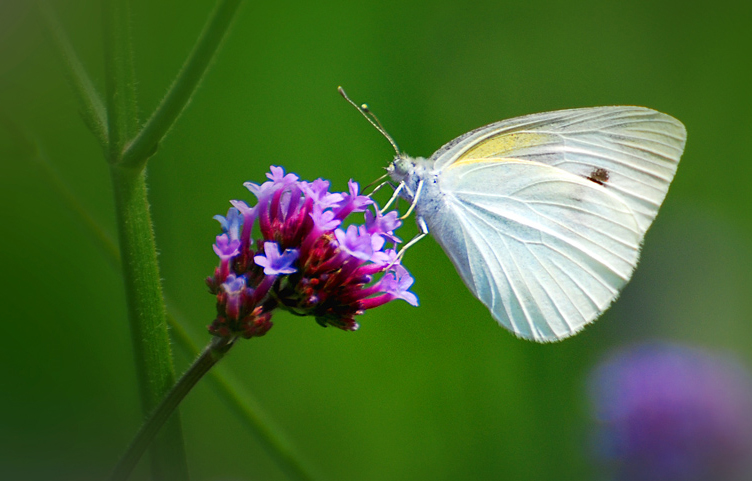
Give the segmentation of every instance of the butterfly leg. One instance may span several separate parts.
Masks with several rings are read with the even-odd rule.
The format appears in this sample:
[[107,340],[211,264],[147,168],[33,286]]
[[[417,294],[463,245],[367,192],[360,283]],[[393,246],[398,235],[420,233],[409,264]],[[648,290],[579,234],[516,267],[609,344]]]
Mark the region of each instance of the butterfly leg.
[[398,197],[400,192],[405,186],[404,182],[400,182],[400,183],[387,203],[382,207],[381,211],[383,212],[387,210],[391,205]]
[[[413,211],[418,202],[424,184],[424,180],[420,180],[417,187],[410,206],[408,210],[404,215],[400,217],[400,221],[406,219]],[[427,234],[427,227],[426,232]]]
[[419,241],[429,233],[427,225],[422,217],[417,217],[416,221],[420,232],[401,248],[394,261],[387,266],[387,270],[393,265],[401,260],[405,253],[408,248],[415,244]]

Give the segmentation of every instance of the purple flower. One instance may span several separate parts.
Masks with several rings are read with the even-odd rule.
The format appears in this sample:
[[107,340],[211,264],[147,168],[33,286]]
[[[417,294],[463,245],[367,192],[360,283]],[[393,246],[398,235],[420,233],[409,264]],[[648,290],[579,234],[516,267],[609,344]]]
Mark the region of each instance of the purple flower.
[[367,196],[363,196],[359,195],[359,184],[351,179],[348,183],[349,193],[343,193],[342,198],[335,213],[338,219],[343,219],[354,212],[363,212],[367,206],[373,204],[373,201]]
[[[245,217],[254,215],[255,209],[249,206],[243,201],[235,200],[231,200],[230,203]],[[215,215],[215,220],[217,217]]]
[[243,217],[242,222],[243,229],[240,236],[242,247],[245,253],[248,247],[247,243],[250,241],[251,232],[255,219],[256,213],[255,208],[249,207],[244,201],[232,200],[231,203],[240,213]]
[[227,279],[222,285],[225,291],[229,294],[238,294],[242,292],[246,288],[246,284],[245,279],[243,276],[236,277],[235,275],[230,275]]
[[271,180],[274,183],[283,186],[294,184],[298,181],[298,176],[294,174],[285,174],[284,168],[276,166],[270,166],[270,173],[266,174],[267,178]]
[[264,242],[264,249],[265,255],[258,255],[254,257],[255,263],[264,268],[264,274],[269,276],[275,275],[294,274],[298,269],[292,265],[298,257],[299,253],[296,249],[287,249],[280,255],[279,246],[274,242]]
[[655,343],[636,346],[617,353],[600,365],[591,375],[590,392],[599,429],[596,445],[598,458],[615,469],[613,479],[628,481],[725,481],[750,478],[752,474],[752,381],[747,370],[731,358],[680,345]]
[[398,252],[394,249],[386,249],[388,250],[375,252],[371,259],[371,261],[378,265],[383,266],[387,266],[396,264],[400,261],[397,257]]
[[393,270],[387,272],[382,280],[381,285],[384,292],[391,295],[395,298],[404,300],[414,306],[418,305],[417,296],[407,290],[414,284],[414,280],[407,270],[401,265],[398,264],[393,266]]
[[[373,203],[369,197],[359,195],[359,185],[351,179],[348,193],[329,192],[329,182],[321,179],[310,182],[300,181],[295,174],[288,174],[280,167],[271,167],[267,182],[260,185],[250,182],[243,184],[258,198],[254,207],[235,199],[226,217],[217,216],[224,233],[217,238],[214,248],[220,259],[220,264],[206,281],[211,293],[217,296],[217,318],[208,328],[212,334],[225,337],[237,336],[250,337],[263,335],[270,329],[272,312],[278,308],[300,315],[312,315],[321,326],[331,325],[345,330],[355,330],[359,327],[355,319],[369,309],[396,299],[402,299],[416,306],[417,298],[408,291],[413,281],[405,268],[398,265],[395,248],[385,249],[386,241],[400,242],[393,232],[400,224],[396,211],[383,214],[377,210],[366,214],[366,226],[353,223],[343,230],[342,224],[351,213],[362,212]],[[254,231],[261,233],[254,239]]]
[[231,239],[227,234],[223,234],[216,237],[216,241],[213,247],[216,254],[223,260],[228,260],[235,256],[239,253],[240,241],[239,239]]
[[238,209],[234,207],[229,209],[226,217],[219,215],[214,216],[214,219],[219,222],[224,232],[227,233],[231,240],[240,240],[240,229],[243,223],[243,218],[240,214]]
[[341,220],[335,218],[334,212],[330,210],[321,210],[323,209],[315,204],[310,215],[313,220],[316,227],[322,231],[330,231],[336,229],[341,224]]
[[245,279],[243,276],[236,277],[234,274],[230,274],[222,285],[223,290],[227,294],[226,311],[229,316],[236,318],[238,317],[243,306],[244,299],[247,289]]
[[209,328],[210,333],[218,336],[229,337],[240,335],[246,338],[263,336],[272,327],[271,318],[271,313],[264,311],[263,307],[254,305],[255,293],[252,288],[247,287],[246,277],[229,274],[217,290],[218,316]]
[[317,206],[321,209],[331,208],[335,206],[343,200],[343,195],[339,193],[330,193],[328,190],[330,183],[322,179],[317,179],[311,183],[301,182],[301,186],[307,197],[313,200],[315,206]]
[[400,243],[400,239],[393,235],[393,231],[397,229],[401,224],[398,213],[396,211],[392,211],[383,216],[379,209],[375,209],[375,213],[370,210],[365,210],[365,227],[366,231],[373,235],[380,235],[394,243]]
[[370,288],[375,293],[380,292],[381,295],[364,299],[362,303],[363,307],[368,309],[380,306],[395,299],[402,299],[414,306],[418,306],[418,300],[416,295],[408,291],[414,281],[405,268],[399,264],[395,264],[385,274],[379,282]]
[[245,182],[244,185],[250,191],[260,200],[270,193],[275,191],[281,187],[283,188],[296,183],[298,179],[297,175],[293,174],[285,174],[283,167],[271,166],[270,173],[265,174],[270,180],[260,185],[250,182]]
[[273,189],[273,183],[269,182],[260,185],[249,181],[243,184],[246,188],[260,200],[265,197],[267,193]]
[[385,238],[379,234],[372,234],[367,231],[367,226],[358,226],[358,231],[361,236],[368,236],[371,240],[371,245],[373,253],[380,251],[384,246],[386,242]]
[[359,232],[358,226],[350,225],[347,230],[337,229],[334,231],[337,241],[342,249],[353,257],[364,260],[369,260],[373,255],[373,250],[371,236],[367,233]]

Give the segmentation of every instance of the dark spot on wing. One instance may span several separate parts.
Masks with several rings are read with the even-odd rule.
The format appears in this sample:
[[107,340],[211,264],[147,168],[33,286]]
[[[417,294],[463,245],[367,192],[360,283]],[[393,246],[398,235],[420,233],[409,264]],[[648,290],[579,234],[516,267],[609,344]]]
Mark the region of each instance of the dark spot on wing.
[[595,168],[590,174],[587,179],[600,185],[604,185],[608,182],[609,178],[609,172],[602,168]]

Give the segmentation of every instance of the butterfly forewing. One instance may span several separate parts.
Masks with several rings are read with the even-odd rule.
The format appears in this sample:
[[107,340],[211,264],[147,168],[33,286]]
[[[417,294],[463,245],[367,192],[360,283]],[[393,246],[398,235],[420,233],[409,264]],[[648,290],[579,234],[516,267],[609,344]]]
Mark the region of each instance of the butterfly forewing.
[[617,106],[566,110],[536,114],[503,121],[477,129],[448,143],[432,156],[437,171],[444,171],[454,164],[481,159],[513,158],[533,161],[552,166],[607,188],[620,197],[634,212],[643,235],[647,230],[666,194],[684,147],[686,132],[682,124],[671,116],[644,107]]

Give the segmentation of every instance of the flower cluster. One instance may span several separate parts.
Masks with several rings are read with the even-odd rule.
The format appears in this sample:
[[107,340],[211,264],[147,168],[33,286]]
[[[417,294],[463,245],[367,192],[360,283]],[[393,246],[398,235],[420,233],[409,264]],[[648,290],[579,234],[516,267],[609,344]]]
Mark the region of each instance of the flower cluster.
[[752,383],[748,371],[732,359],[681,345],[651,343],[637,346],[618,353],[599,366],[591,378],[591,394],[599,427],[597,442],[597,457],[614,471],[609,479],[628,481],[727,481],[752,478]]
[[[249,182],[243,184],[257,197],[257,204],[251,207],[242,201],[234,200],[226,216],[214,216],[221,224],[223,233],[217,237],[213,247],[220,260],[213,276],[206,279],[210,292],[217,297],[217,317],[208,328],[213,335],[225,337],[241,336],[247,338],[263,335],[270,329],[273,309],[281,308],[300,316],[312,315],[321,326],[331,325],[350,332],[360,327],[354,318],[367,310],[400,298],[417,306],[417,297],[408,291],[414,280],[399,262],[395,248],[400,241],[393,233],[401,224],[397,212],[382,213],[370,198],[359,194],[359,185],[351,179],[348,192],[336,193],[329,192],[329,182],[321,179],[310,182],[300,181],[295,174],[286,174],[282,168],[273,166],[267,176],[269,180],[260,185]],[[364,224],[346,224],[355,213],[364,213]]]

